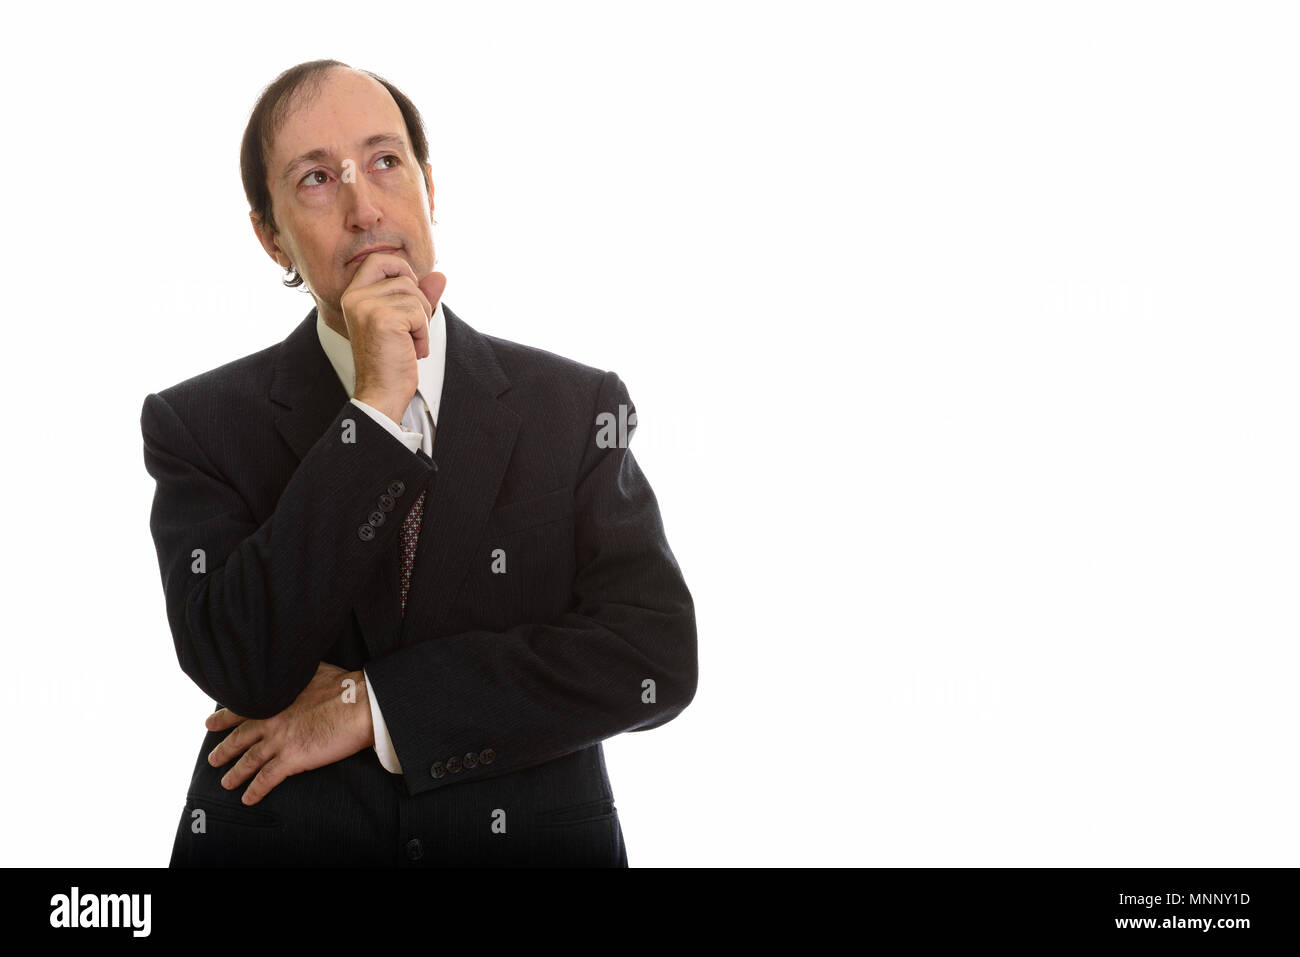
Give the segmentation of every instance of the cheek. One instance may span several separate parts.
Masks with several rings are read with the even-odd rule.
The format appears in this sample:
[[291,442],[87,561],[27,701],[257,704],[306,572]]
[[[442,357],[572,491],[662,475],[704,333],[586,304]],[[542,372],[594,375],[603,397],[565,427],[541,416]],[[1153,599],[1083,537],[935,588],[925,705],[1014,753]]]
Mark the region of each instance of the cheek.
[[329,294],[333,290],[340,291],[346,287],[348,276],[340,270],[334,250],[308,245],[300,249],[305,259],[295,260],[299,272],[314,292]]
[[338,184],[334,183],[319,185],[315,189],[301,191],[297,203],[308,216],[318,215],[334,206],[338,198]]

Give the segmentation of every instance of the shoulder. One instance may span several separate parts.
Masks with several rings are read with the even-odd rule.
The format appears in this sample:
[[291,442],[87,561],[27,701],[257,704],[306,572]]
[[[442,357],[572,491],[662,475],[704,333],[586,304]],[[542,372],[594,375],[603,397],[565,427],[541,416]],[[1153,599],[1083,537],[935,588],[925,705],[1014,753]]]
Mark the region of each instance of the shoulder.
[[510,384],[501,398],[527,419],[548,421],[571,429],[577,423],[591,423],[601,411],[617,409],[620,404],[635,409],[625,385],[615,372],[570,358],[540,347],[480,333],[482,340],[491,350],[498,366]]
[[230,361],[155,391],[166,404],[186,421],[236,415],[250,403],[264,405],[279,353],[284,343],[278,343],[253,353]]
[[515,386],[590,389],[596,387],[607,374],[605,369],[583,363],[540,347],[525,344],[491,335],[483,334],[503,370]]
[[321,363],[327,367],[328,362],[320,348],[313,309],[285,338],[280,341],[157,390],[145,397],[142,413],[144,423],[157,415],[178,417],[192,430],[206,430],[222,423],[242,422],[246,429],[260,420],[270,420],[269,406],[276,388],[287,387],[286,375],[296,379],[313,379],[318,371],[309,360],[313,351],[320,353]]
[[603,395],[612,395],[621,385],[617,375],[600,367],[579,361],[539,346],[520,342],[484,332],[471,325],[444,306],[448,322],[448,352],[482,382],[493,384],[504,403],[516,407],[524,416],[587,415]]
[[265,385],[269,382],[283,343],[277,343],[251,354],[229,361],[156,391],[169,401],[211,393],[231,395],[246,392],[265,391]]

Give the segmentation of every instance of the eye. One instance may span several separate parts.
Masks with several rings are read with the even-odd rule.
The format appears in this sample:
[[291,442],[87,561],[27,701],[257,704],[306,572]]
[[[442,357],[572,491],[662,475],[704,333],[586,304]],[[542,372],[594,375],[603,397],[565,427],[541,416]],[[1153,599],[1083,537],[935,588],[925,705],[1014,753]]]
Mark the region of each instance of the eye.
[[[380,162],[390,159],[394,161],[394,165],[400,164],[400,158],[393,154],[386,154],[380,158]],[[390,166],[384,168],[394,168]]]
[[314,176],[322,176],[328,178],[324,170],[317,169],[310,172],[304,176],[299,185],[314,186],[323,185],[320,183],[308,183],[307,181]]

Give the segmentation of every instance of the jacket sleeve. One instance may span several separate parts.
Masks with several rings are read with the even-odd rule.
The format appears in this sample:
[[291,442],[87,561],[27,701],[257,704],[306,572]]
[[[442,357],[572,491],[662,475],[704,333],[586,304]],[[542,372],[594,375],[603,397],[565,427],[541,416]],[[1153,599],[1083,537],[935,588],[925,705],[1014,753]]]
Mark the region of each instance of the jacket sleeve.
[[620,733],[659,727],[680,713],[693,699],[698,678],[694,602],[666,538],[655,495],[628,447],[601,448],[597,442],[596,414],[624,405],[635,413],[628,392],[616,373],[603,376],[590,420],[592,428],[575,485],[576,572],[570,608],[551,622],[518,625],[503,632],[473,631],[416,642],[366,663],[366,672],[379,697],[408,790],[412,795],[460,782],[496,776],[549,761]]
[[346,626],[356,596],[385,549],[395,549],[403,517],[437,468],[428,456],[411,450],[351,402],[346,402],[296,468],[270,516],[259,522],[231,478],[220,471],[167,399],[152,393],[144,401],[141,418],[145,467],[156,483],[149,522],[162,579],[168,621],[181,669],[215,701],[248,718],[269,718],[287,707],[310,681],[323,656]]

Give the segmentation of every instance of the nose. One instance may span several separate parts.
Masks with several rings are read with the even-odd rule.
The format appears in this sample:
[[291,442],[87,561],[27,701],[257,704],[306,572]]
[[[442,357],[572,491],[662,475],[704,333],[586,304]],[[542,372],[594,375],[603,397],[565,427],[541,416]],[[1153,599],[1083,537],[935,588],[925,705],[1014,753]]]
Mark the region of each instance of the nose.
[[363,232],[370,231],[382,221],[382,213],[378,206],[370,184],[364,174],[359,171],[354,181],[340,184],[341,199],[345,213],[345,227],[350,230]]

